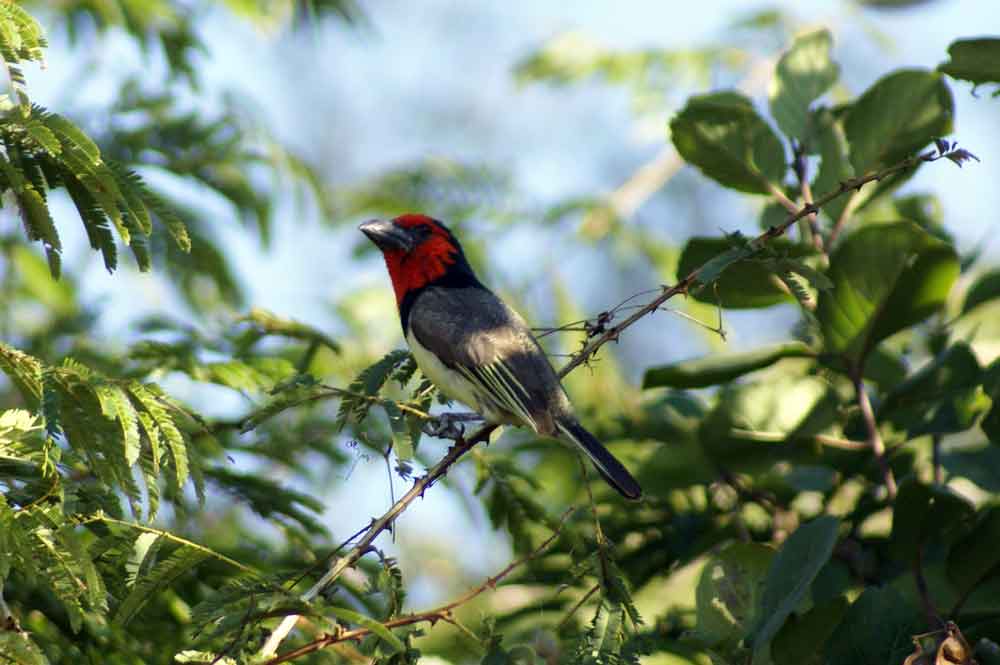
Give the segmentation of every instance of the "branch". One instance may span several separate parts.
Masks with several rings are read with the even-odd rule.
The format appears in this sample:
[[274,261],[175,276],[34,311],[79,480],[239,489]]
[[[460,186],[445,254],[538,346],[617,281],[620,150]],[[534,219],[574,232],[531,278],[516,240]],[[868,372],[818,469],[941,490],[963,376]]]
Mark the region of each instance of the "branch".
[[[496,574],[486,579],[483,583],[450,602],[430,610],[400,616],[382,623],[385,628],[390,629],[425,622],[433,624],[440,620],[453,621],[451,614],[453,610],[477,597],[489,589],[496,589],[496,585],[514,570],[542,554],[557,539],[566,523],[577,509],[571,507],[563,513],[551,535],[530,553],[519,559],[512,562]],[[319,650],[331,645],[351,640],[359,640],[372,633],[371,628],[361,627],[352,630],[342,631],[332,635],[326,635],[297,649],[285,653],[268,661],[265,665],[275,665],[293,660],[299,657]]]
[[[808,167],[806,158],[805,147],[802,143],[793,140],[793,150],[794,154],[793,169],[799,184],[803,202],[807,205],[813,202],[813,195],[808,175]],[[817,213],[811,213],[808,217],[808,226],[814,247],[821,255],[826,256],[823,237],[819,227]]]
[[[304,602],[309,602],[370,550],[375,539],[383,531],[419,496],[435,483],[459,458],[480,442],[486,441],[498,425],[488,423],[467,438],[459,437],[443,458],[422,477],[416,480],[412,488],[381,517],[374,520],[359,542],[345,555],[337,560],[318,582],[301,597]],[[913,156],[885,169],[841,182],[838,188],[803,206],[779,225],[771,227],[751,241],[751,246],[757,248],[784,234],[790,226],[808,215],[817,213],[824,205],[852,190],[857,190],[866,184],[915,167],[924,162],[933,162],[943,157],[958,162],[968,159],[968,153],[953,146],[939,144],[938,150]],[[647,315],[658,310],[663,303],[681,293],[685,294],[697,283],[706,263],[672,286],[661,286],[659,295],[639,308],[623,321],[608,328],[602,324],[596,329],[602,331],[579,351],[558,373],[560,379],[591,359],[605,343],[618,340],[622,332]],[[271,657],[297,622],[298,616],[291,615],[286,617],[270,636],[260,653],[263,658]]]
[[885,446],[878,429],[871,404],[863,383],[861,368],[856,366],[851,368],[850,372],[856,395],[868,436],[868,443],[880,467],[890,502],[894,501],[897,493],[897,487],[892,470],[887,461]]
[[[448,450],[445,456],[422,477],[416,480],[410,490],[397,501],[393,505],[384,515],[373,522],[359,542],[345,555],[339,558],[315,585],[302,596],[303,602],[309,602],[337,579],[349,567],[355,563],[370,550],[375,539],[380,533],[390,527],[392,523],[418,496],[422,497],[425,491],[444,475],[453,463],[478,443],[487,440],[497,425],[484,425],[469,438],[460,438]],[[266,657],[274,655],[278,647],[297,622],[298,615],[288,615],[271,635],[261,651],[261,656]]]
[[[755,248],[761,247],[767,242],[784,234],[788,228],[801,219],[819,212],[822,207],[848,192],[858,190],[865,185],[913,168],[925,162],[934,162],[944,157],[959,164],[971,157],[969,152],[950,146],[939,146],[939,150],[912,156],[884,169],[841,182],[837,188],[804,205],[778,225],[771,227],[751,241],[750,245]],[[623,331],[676,295],[688,292],[699,280],[699,275],[707,264],[703,264],[671,287],[662,286],[660,295],[640,308],[622,322],[611,327],[584,347],[559,373],[560,379],[580,365],[585,363],[608,341],[617,341]]]

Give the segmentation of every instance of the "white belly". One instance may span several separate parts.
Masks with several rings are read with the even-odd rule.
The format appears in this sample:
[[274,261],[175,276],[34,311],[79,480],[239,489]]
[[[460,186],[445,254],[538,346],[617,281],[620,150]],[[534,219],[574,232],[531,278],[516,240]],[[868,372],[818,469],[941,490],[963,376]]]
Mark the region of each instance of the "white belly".
[[421,345],[411,330],[407,335],[407,342],[418,367],[421,371],[448,399],[460,402],[482,415],[486,421],[497,423],[514,423],[509,414],[498,412],[490,406],[487,400],[480,399],[478,388],[460,373],[447,367],[430,351]]

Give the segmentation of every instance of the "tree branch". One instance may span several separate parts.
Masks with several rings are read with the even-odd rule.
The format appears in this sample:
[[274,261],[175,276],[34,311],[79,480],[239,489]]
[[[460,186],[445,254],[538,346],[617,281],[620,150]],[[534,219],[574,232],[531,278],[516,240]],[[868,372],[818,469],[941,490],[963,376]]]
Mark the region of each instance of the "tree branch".
[[[822,207],[848,192],[859,189],[869,183],[879,181],[889,176],[914,168],[924,162],[933,162],[943,158],[958,162],[969,158],[966,151],[953,148],[949,150],[930,151],[909,157],[887,168],[841,182],[837,188],[821,196],[811,203],[806,204],[790,215],[779,225],[771,227],[750,241],[751,246],[758,248],[773,239],[781,236],[797,221],[811,214],[816,214]],[[699,280],[700,274],[706,264],[691,272],[671,287],[662,286],[660,295],[650,301],[620,323],[608,328],[605,332],[589,343],[558,373],[561,378],[580,365],[586,363],[597,351],[603,345],[610,341],[617,341],[623,331],[648,314],[655,311],[670,298],[682,293],[686,294]]]
[[880,434],[871,404],[863,383],[861,368],[856,366],[849,368],[856,395],[868,436],[868,443],[880,467],[890,502],[894,501],[897,493],[897,487],[892,470],[887,461],[885,446]]
[[[512,562],[496,574],[488,578],[481,584],[448,603],[433,609],[397,617],[381,624],[388,629],[425,622],[433,624],[440,620],[452,622],[451,611],[472,600],[489,589],[495,589],[498,583],[517,568],[538,557],[557,539],[566,523],[577,509],[572,507],[563,513],[551,535],[530,553],[519,559]],[[303,646],[267,661],[266,665],[276,665],[287,662],[334,644],[352,640],[359,640],[373,633],[370,628],[362,627],[351,630],[341,631],[332,635],[326,635]]]
[[[389,527],[414,499],[420,496],[462,456],[480,442],[487,440],[498,425],[486,424],[468,438],[459,437],[444,457],[423,476],[415,481],[411,489],[403,496],[381,517],[374,520],[359,542],[345,555],[337,560],[318,582],[301,597],[305,603],[312,600],[367,552],[378,535]],[[915,167],[924,162],[932,162],[944,157],[957,162],[968,159],[968,153],[953,146],[939,145],[939,149],[909,157],[887,168],[841,182],[838,188],[801,207],[779,225],[771,227],[750,242],[752,248],[760,248],[769,241],[783,235],[789,227],[808,215],[817,213],[823,206],[850,191],[859,189],[867,184]],[[584,346],[558,373],[560,379],[591,359],[604,344],[617,340],[625,330],[647,315],[658,310],[667,300],[681,293],[685,294],[697,283],[706,263],[670,287],[661,286],[659,295],[640,307],[623,321],[610,327],[602,325],[595,329],[603,331]],[[272,657],[299,617],[292,615],[286,617],[270,636],[260,653],[262,657]],[[894,481],[891,495],[895,494]]]

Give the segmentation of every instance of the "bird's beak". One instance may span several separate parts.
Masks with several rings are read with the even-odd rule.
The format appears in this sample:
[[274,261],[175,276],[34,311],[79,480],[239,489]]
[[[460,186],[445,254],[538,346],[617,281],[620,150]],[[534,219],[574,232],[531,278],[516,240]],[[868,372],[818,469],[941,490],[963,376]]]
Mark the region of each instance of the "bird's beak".
[[414,240],[408,230],[397,225],[393,222],[388,220],[373,219],[362,223],[358,228],[378,247],[384,251],[398,251],[409,252],[414,248]]

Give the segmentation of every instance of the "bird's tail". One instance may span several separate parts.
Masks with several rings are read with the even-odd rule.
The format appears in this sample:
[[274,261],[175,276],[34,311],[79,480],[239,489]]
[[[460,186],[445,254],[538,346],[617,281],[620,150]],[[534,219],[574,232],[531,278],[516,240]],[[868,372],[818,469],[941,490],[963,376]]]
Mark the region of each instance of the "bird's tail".
[[643,493],[638,483],[623,465],[598,440],[571,417],[564,417],[557,420],[556,425],[561,435],[579,446],[590,458],[605,481],[625,497],[632,500],[638,500]]

